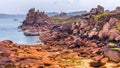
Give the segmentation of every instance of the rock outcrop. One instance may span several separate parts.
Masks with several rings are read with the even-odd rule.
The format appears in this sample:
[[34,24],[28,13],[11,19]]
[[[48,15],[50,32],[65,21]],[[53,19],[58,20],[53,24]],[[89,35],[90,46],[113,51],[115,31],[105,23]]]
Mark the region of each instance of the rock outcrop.
[[[41,41],[47,45],[56,46],[67,46],[67,48],[72,48],[70,49],[79,48],[76,50],[80,52],[80,54],[79,55],[83,57],[94,57],[97,61],[98,62],[104,62],[107,60],[103,61],[105,59],[101,59],[104,57],[108,57],[108,60],[111,60],[115,62],[117,61],[111,58],[113,57],[109,55],[106,55],[110,52],[106,53],[103,53],[104,50],[101,48],[105,48],[103,47],[108,46],[109,43],[112,42],[118,45],[119,45],[120,37],[120,33],[119,24],[120,26],[119,20],[120,22],[119,16],[120,14],[115,12],[113,13],[112,11],[108,13],[105,12],[103,7],[99,6],[94,10],[95,12],[92,11],[86,14],[82,15],[81,16],[81,20],[79,22],[67,23],[64,24],[58,27],[54,28],[51,30],[41,33],[40,37]],[[111,50],[109,51],[114,51],[111,53],[115,54],[120,52],[117,51]],[[97,18],[95,17],[99,18],[97,20],[93,20]],[[119,63],[119,58],[117,60]],[[117,48],[119,48],[118,46]],[[87,17],[89,18],[86,18]]]
[[[53,20],[52,22],[51,17],[49,17],[42,12],[35,12],[35,10],[33,9],[30,10],[25,21],[24,22],[22,26],[21,26],[24,31],[26,31],[26,35],[28,35],[33,33],[36,35],[38,32],[40,35],[40,39],[45,45],[52,46],[57,46],[64,47],[68,49],[72,49],[74,52],[78,52],[80,57],[89,57],[94,59],[96,61],[90,65],[95,66],[94,63],[98,64],[97,67],[104,65],[108,61],[120,62],[119,57],[119,50],[116,50],[118,51],[114,50],[115,46],[111,47],[108,44],[112,42],[112,43],[116,44],[117,48],[119,49],[120,45],[119,43],[120,39],[120,14],[118,11],[119,8],[118,8],[114,11],[105,12],[103,7],[101,6],[96,7],[98,8],[94,8],[89,12],[80,16],[80,18],[76,18],[80,20],[74,22],[70,21],[69,23],[65,23],[61,22],[67,19],[64,19],[64,15],[66,15],[65,13],[61,14],[62,20],[61,18],[59,23],[63,23],[61,24],[55,23],[53,25]],[[112,53],[114,54],[117,59],[113,58],[113,56],[109,54]],[[110,47],[107,50],[102,48],[106,47],[106,46]],[[26,27],[23,27],[24,26]]]
[[[39,10],[37,11],[35,11],[35,8],[31,8],[33,9],[30,9],[26,17],[26,20],[24,20],[23,25],[27,25],[25,26],[30,25],[39,26],[39,25],[47,23],[52,23],[53,22],[49,20],[51,19],[43,12],[39,12]],[[49,21],[50,22],[48,22],[48,21]]]
[[[54,22],[51,18],[50,20],[50,16],[49,18],[44,12],[39,12],[39,10],[37,11],[35,11],[35,8],[32,8],[32,10],[31,8],[26,16],[26,19],[24,20],[22,25],[20,27],[23,31],[25,35],[28,35],[26,36],[30,35],[34,36],[35,35],[39,35],[39,31],[43,29],[46,29],[49,28],[48,24],[52,24]],[[41,28],[42,28],[42,29],[41,29]]]
[[92,8],[90,12],[92,14],[100,14],[104,12],[104,7],[103,7],[99,5],[98,4],[97,8]]

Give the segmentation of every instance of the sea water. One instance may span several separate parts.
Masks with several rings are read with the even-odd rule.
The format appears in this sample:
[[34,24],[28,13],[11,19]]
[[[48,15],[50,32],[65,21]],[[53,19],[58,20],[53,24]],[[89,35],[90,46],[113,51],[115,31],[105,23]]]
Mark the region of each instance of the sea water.
[[16,21],[12,18],[1,18],[0,21],[0,41],[6,40],[10,40],[16,43],[21,44],[37,44],[35,43],[39,40],[39,36],[25,36],[22,31],[19,30],[21,29],[16,28],[23,23],[21,23],[24,19],[25,18],[18,19],[18,22],[16,19]]

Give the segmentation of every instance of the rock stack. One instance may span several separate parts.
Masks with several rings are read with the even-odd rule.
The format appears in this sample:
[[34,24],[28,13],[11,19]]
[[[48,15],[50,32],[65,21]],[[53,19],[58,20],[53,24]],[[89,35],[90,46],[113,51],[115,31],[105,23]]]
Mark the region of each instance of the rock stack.
[[26,20],[24,20],[23,25],[33,25],[38,26],[43,23],[52,23],[52,22],[47,20],[51,19],[43,12],[39,12],[39,10],[37,11],[35,11],[35,8],[31,8],[33,9],[30,9],[26,17]]
[[98,4],[97,8],[92,8],[90,12],[92,14],[100,14],[104,12],[104,7],[103,7],[99,5]]
[[40,28],[48,29],[44,27],[50,27],[46,25],[53,23],[53,20],[49,18],[51,17],[49,17],[43,12],[39,12],[39,10],[37,11],[35,11],[35,8],[32,8],[32,10],[31,8],[26,16],[26,19],[24,20],[22,25],[20,27],[23,31],[25,35],[33,35],[31,36],[35,35],[39,35],[39,31],[43,29]]

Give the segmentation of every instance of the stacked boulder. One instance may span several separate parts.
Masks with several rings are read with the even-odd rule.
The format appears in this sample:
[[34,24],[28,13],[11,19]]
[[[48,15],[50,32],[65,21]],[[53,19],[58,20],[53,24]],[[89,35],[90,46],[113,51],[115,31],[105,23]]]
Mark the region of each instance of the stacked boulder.
[[23,25],[34,25],[38,26],[43,23],[50,23],[53,22],[49,20],[51,19],[43,12],[39,12],[39,10],[37,11],[35,11],[35,8],[31,8],[33,9],[30,9],[26,17],[26,20],[24,20]]
[[[111,59],[111,55],[106,55],[109,53],[111,53],[111,51],[115,54],[119,53],[117,50],[116,52],[108,47],[108,51],[109,52],[104,52],[107,51],[106,49],[101,49],[105,47],[105,46],[109,46],[109,42],[114,41],[119,46],[118,41],[120,41],[120,13],[118,12],[112,12],[112,11],[107,13],[107,14],[108,15],[104,14],[104,7],[103,7],[99,5],[97,8],[93,8],[89,13],[83,15],[82,14],[79,22],[74,22],[66,23],[59,25],[55,25],[54,27],[53,23],[51,26],[52,20],[48,16],[43,13],[45,12],[38,12],[40,11],[35,12],[35,9],[31,9],[27,15],[26,19],[23,23],[23,25],[32,27],[38,27],[34,29],[36,29],[39,31],[39,29],[44,31],[40,32],[40,40],[45,44],[53,46],[65,46],[69,48],[76,48],[75,50],[79,51],[80,53],[79,55],[83,57],[89,57],[87,56],[94,58],[103,56],[101,57],[109,57],[107,58]],[[60,16],[64,18],[65,18],[66,14],[64,13],[63,12]],[[97,20],[95,22],[95,16],[99,16]],[[118,9],[117,7],[115,11],[119,11],[119,7]],[[52,28],[47,30],[48,27],[50,27]],[[102,58],[100,58],[96,60],[100,60]],[[34,31],[31,33],[35,33]],[[33,28],[32,29],[29,31],[33,30]],[[111,60],[114,61],[114,59]],[[102,60],[101,60],[102,62],[104,61]]]
[[[86,38],[90,39],[103,40],[107,40],[105,39],[119,41],[120,39],[120,35],[119,30],[120,32],[119,24],[120,26],[119,19],[120,21],[119,16],[120,14],[118,13],[114,13],[113,15],[113,12],[109,12],[109,14],[104,16],[101,16],[99,20],[98,21],[94,21],[93,19],[93,22],[90,20],[94,18],[89,17],[89,19],[81,19],[80,22],[68,23],[66,23],[57,28],[53,29],[51,33],[50,31],[51,35],[53,31],[54,34],[54,32],[58,32],[59,37],[60,37],[61,34],[59,35],[59,33],[62,33],[62,34],[67,33],[67,36],[69,36],[69,35],[73,37],[73,36],[77,36],[79,38]],[[104,8],[101,6],[99,4],[97,8],[95,8],[95,13],[93,14],[100,14],[104,13]],[[93,13],[92,9],[90,12],[91,13]],[[56,38],[60,40],[61,40],[61,39],[57,37]],[[54,41],[56,40],[52,40],[50,41]],[[60,30],[55,30],[58,29]],[[66,38],[61,38],[64,39]],[[84,16],[83,14],[82,16]],[[43,35],[45,35],[44,33]],[[57,36],[56,34],[55,36]]]
[[31,36],[36,35],[34,36],[39,35],[39,31],[44,30],[50,29],[49,28],[48,24],[49,25],[52,24],[54,21],[43,12],[39,12],[39,10],[37,11],[35,11],[35,8],[33,8],[29,10],[27,16],[26,14],[26,19],[24,20],[22,25],[20,25],[20,27],[23,31],[25,35],[29,36],[33,35]]
[[100,14],[104,12],[104,7],[103,7],[99,5],[98,4],[97,8],[92,8],[90,12],[92,14]]

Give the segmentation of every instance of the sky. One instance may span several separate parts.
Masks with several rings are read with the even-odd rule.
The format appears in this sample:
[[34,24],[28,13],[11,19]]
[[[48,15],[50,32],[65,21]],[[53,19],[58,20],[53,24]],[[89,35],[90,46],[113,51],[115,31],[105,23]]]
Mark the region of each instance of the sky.
[[120,6],[120,0],[0,0],[0,13],[13,14],[26,14],[30,8],[36,8],[37,10],[39,9],[40,11],[51,12],[68,12],[79,11],[83,11],[85,10],[90,11],[91,8],[95,8],[98,6],[96,5],[101,5],[105,7],[106,11],[107,9],[109,10],[113,10],[118,6]]

